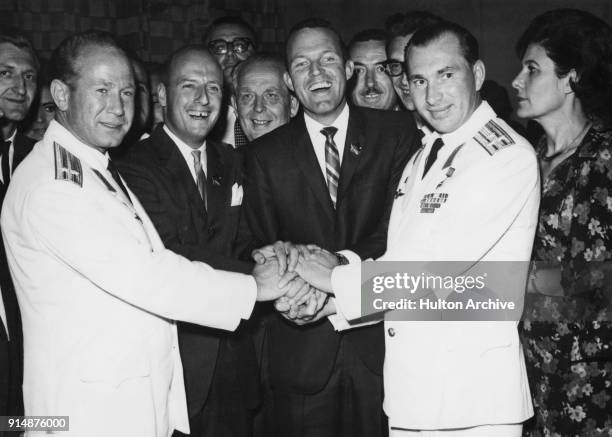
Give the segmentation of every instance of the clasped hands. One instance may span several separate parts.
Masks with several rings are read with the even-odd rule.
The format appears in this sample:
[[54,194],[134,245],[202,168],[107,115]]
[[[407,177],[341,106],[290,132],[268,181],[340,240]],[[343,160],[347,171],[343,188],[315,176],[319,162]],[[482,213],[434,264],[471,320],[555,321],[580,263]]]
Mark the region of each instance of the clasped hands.
[[296,245],[289,242],[276,241],[278,242],[253,251],[252,256],[256,263],[253,273],[258,286],[258,301],[273,300],[275,309],[284,317],[298,325],[314,322],[322,318],[335,313],[334,301],[329,299],[331,295],[331,273],[334,267],[338,265],[338,259],[336,255],[315,245]]

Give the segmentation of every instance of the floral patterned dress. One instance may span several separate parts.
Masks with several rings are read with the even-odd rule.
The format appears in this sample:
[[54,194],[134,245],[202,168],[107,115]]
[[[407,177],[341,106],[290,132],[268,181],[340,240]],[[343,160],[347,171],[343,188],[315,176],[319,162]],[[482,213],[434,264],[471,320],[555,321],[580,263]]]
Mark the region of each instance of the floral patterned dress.
[[[535,410],[535,417],[524,425],[524,436],[612,436],[612,326],[610,310],[610,275],[604,278],[604,270],[612,261],[612,130],[597,130],[591,127],[576,152],[554,168],[543,184],[538,231],[534,245],[534,260],[543,261],[561,268],[563,292],[558,296],[547,296],[528,292],[525,302],[524,319],[521,332],[530,384]],[[547,147],[544,139],[538,149],[541,158]]]

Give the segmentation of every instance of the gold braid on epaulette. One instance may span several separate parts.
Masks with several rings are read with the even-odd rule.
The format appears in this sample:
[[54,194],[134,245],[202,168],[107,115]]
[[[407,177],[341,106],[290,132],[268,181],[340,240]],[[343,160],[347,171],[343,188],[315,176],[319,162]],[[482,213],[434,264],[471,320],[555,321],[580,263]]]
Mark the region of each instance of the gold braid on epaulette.
[[63,180],[72,182],[82,187],[83,181],[83,173],[81,164],[79,159],[73,155],[58,143],[54,142],[55,172],[55,180]]
[[509,135],[503,127],[494,120],[491,120],[474,136],[474,140],[491,156],[500,150],[515,143],[514,139]]

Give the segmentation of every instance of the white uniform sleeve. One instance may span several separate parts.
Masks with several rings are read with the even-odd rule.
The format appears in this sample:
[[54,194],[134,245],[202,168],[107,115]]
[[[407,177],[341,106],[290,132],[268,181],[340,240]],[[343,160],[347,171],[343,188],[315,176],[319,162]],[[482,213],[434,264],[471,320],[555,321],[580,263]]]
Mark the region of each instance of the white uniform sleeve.
[[23,232],[30,232],[37,243],[72,270],[86,278],[105,292],[137,307],[163,317],[228,330],[235,329],[242,318],[249,318],[256,298],[256,285],[253,276],[215,270],[203,263],[192,262],[166,249],[152,252],[149,246],[140,242],[126,224],[104,212],[88,193],[75,184],[63,181],[55,181],[33,189],[24,200],[22,215],[25,219]]

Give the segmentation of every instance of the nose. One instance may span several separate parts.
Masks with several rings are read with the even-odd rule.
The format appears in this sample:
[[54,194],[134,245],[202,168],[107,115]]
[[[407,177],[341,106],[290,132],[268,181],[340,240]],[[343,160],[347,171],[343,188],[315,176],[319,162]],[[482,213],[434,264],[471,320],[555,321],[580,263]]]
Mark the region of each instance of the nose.
[[237,58],[237,57],[234,51],[228,49],[228,50],[225,56],[227,65],[228,64],[231,65],[236,62]]
[[407,78],[406,73],[402,73],[401,76],[400,82],[400,86],[405,89],[408,89],[409,87],[408,79]]
[[44,107],[41,106],[37,112],[36,120],[34,120],[38,123],[43,123],[45,119],[45,111]]
[[310,71],[311,75],[316,76],[320,74],[321,70],[320,69],[320,65],[317,63],[319,62],[311,62],[310,67]]
[[194,99],[195,102],[198,102],[203,105],[208,105],[209,101],[207,91],[205,86],[201,86],[197,88],[197,92]]
[[264,100],[263,96],[256,96],[255,99],[255,103],[254,108],[255,112],[263,112],[265,108],[264,107]]
[[523,83],[522,72],[519,72],[515,78],[513,80],[511,84],[514,89],[518,90],[522,88],[523,88]]
[[124,116],[125,112],[124,102],[119,91],[115,91],[117,92],[112,93],[109,99],[108,110],[111,113],[119,117]]
[[366,73],[365,82],[367,87],[373,87],[376,81],[375,77],[375,73],[374,69],[370,68],[369,67],[366,71]]
[[426,101],[428,105],[433,106],[439,101],[442,94],[438,86],[434,83],[429,82],[426,86]]
[[24,78],[20,75],[15,75],[14,77],[13,88],[16,93],[21,96],[25,95],[27,91],[25,78]]

